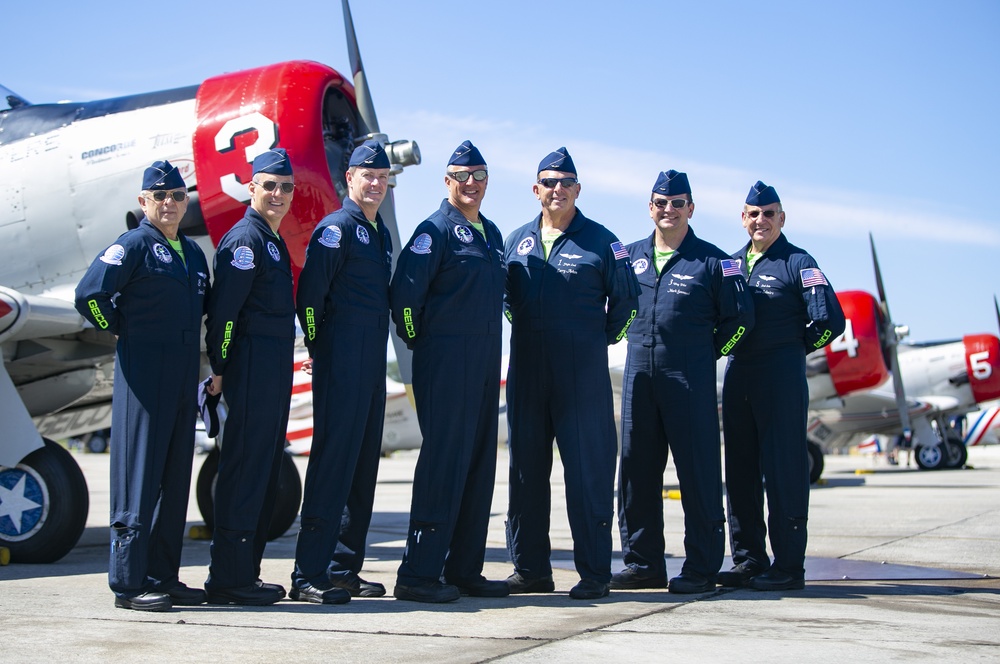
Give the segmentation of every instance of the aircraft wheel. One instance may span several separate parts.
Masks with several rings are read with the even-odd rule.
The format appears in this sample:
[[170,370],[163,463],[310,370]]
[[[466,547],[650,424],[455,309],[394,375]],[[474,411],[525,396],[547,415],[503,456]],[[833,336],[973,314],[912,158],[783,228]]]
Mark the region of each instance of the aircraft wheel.
[[[269,525],[268,540],[273,540],[285,534],[291,527],[297,517],[302,497],[302,486],[300,477],[291,455],[285,453],[282,458],[279,476],[276,501]],[[214,496],[220,455],[219,448],[213,448],[207,455],[198,476],[196,486],[196,496],[199,508],[208,530],[214,529]]]
[[807,441],[809,457],[809,476],[810,484],[815,484],[820,478],[824,469],[824,455],[821,447],[817,444],[811,441]]
[[108,439],[102,431],[91,435],[84,446],[88,453],[104,453],[108,451],[109,445]]
[[948,436],[947,444],[947,457],[944,463],[944,467],[950,469],[959,469],[964,467],[968,459],[968,451],[962,440],[955,437]]
[[44,447],[32,452],[14,468],[0,466],[0,504],[4,516],[0,516],[0,546],[9,549],[11,562],[30,563],[50,563],[61,559],[76,545],[85,527],[89,509],[89,493],[84,475],[70,453],[52,440],[44,439]]
[[947,458],[943,444],[937,444],[935,445],[918,445],[915,449],[915,456],[918,466],[923,470],[937,470],[945,467],[946,460]]

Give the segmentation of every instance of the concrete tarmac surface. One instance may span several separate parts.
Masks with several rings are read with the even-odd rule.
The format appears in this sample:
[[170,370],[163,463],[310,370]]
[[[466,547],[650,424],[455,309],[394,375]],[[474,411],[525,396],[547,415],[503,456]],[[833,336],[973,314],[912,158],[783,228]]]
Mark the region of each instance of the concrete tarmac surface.
[[[806,589],[775,593],[723,588],[700,595],[675,595],[665,591],[612,591],[610,597],[593,602],[570,600],[567,592],[576,582],[560,465],[553,470],[552,548],[556,593],[493,599],[467,598],[438,606],[394,600],[391,594],[405,539],[416,452],[403,452],[382,460],[364,577],[386,584],[387,598],[356,598],[346,605],[324,606],[285,600],[271,607],[181,607],[162,614],[116,609],[107,582],[108,542],[108,455],[77,454],[91,491],[90,519],[80,544],[57,564],[0,566],[0,661],[295,662],[720,662],[943,662],[1000,662],[1000,448],[971,448],[967,469],[931,472],[861,456],[828,456],[823,482],[811,491]],[[503,535],[507,495],[506,451],[500,448],[485,575],[501,580],[512,572]],[[266,548],[262,577],[287,587],[294,557],[296,526]],[[669,576],[681,571],[683,530],[680,501],[664,499]],[[210,543],[186,539],[181,580],[199,587],[206,577]],[[192,491],[188,526],[202,523]],[[670,465],[664,488],[677,488]],[[616,572],[621,568],[616,522]],[[295,459],[303,475],[307,458]],[[195,457],[196,475],[204,457]]]

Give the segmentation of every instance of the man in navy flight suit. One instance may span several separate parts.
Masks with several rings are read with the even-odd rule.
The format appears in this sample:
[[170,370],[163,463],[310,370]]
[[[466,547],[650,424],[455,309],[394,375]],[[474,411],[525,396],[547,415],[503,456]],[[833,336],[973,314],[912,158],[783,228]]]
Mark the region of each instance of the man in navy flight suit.
[[662,588],[667,585],[666,575],[662,486],[668,451],[672,452],[679,480],[684,518],[686,559],[680,574],[669,581],[670,593],[699,593],[713,590],[726,551],[717,402],[716,359],[730,352],[753,325],[753,304],[737,262],[715,246],[697,237],[689,222],[695,209],[687,174],[672,170],[658,174],[648,207],[656,229],[650,237],[627,246],[641,288],[638,313],[628,331],[628,351],[622,391],[622,442],[618,509],[625,569],[612,577],[612,589]]
[[413,351],[413,389],[422,441],[415,472],[408,536],[393,595],[398,599],[422,602],[448,602],[461,596],[500,597],[508,595],[507,583],[485,579],[483,574],[488,526],[496,470],[503,297],[505,278],[502,236],[496,226],[479,212],[488,184],[487,164],[478,149],[466,140],[451,154],[444,179],[449,194],[438,211],[419,224],[400,256],[391,284],[391,311],[397,334]]
[[[723,388],[723,424],[725,439],[725,463],[733,568],[717,576],[724,587],[748,586],[758,590],[787,590],[803,588],[809,494],[809,479],[806,428],[809,396],[805,372],[805,354],[825,347],[845,330],[845,318],[834,291],[811,255],[789,243],[781,231],[786,217],[775,189],[759,181],[750,188],[742,215],[743,226],[751,237],[750,242],[731,256],[740,262],[754,301],[755,327],[730,357]],[[770,565],[764,542],[769,533],[774,559]],[[763,514],[765,486],[769,513],[766,527]]]
[[553,437],[557,441],[565,473],[567,508],[574,544],[574,561],[581,580],[569,593],[573,599],[595,599],[607,596],[611,579],[612,523],[617,442],[612,389],[608,366],[607,346],[623,339],[636,312],[639,287],[626,249],[610,231],[586,217],[574,206],[581,189],[574,163],[564,147],[541,159],[533,191],[541,203],[541,215],[508,236],[505,245],[508,274],[505,311],[512,324],[510,364],[507,386],[510,468],[507,540],[515,572],[506,580],[512,593],[552,592],[554,588],[550,559],[549,521],[551,500],[550,479]]
[[194,445],[201,325],[208,285],[208,265],[201,248],[177,230],[187,208],[188,192],[179,171],[167,161],[157,161],[145,170],[139,202],[145,215],[138,227],[123,234],[94,261],[76,288],[76,309],[95,326],[118,336],[113,390],[110,465],[111,542],[109,584],[116,597],[115,607],[163,612],[175,605],[196,605],[205,602],[205,590],[188,587],[178,580],[183,534],[186,521]]
[[207,588],[210,604],[269,605],[286,596],[281,585],[264,583],[259,578],[269,521],[273,511],[285,439],[292,383],[295,328],[292,277],[289,253],[278,229],[292,202],[294,181],[291,164],[285,150],[276,147],[254,158],[249,189],[251,200],[243,218],[219,240],[215,258],[215,284],[208,305],[206,345],[213,372],[209,394],[223,393],[229,410],[224,430],[215,495],[215,523]]
[[389,287],[392,251],[391,236],[377,211],[386,194],[391,164],[381,144],[371,139],[354,150],[345,175],[349,194],[341,209],[325,217],[313,232],[298,283],[296,309],[310,355],[303,368],[312,374],[314,433],[306,477],[290,599],[325,604],[345,603],[353,596],[375,597],[385,595],[385,586],[364,580],[358,575],[364,562],[366,538],[372,514],[381,447],[386,395],[386,349],[389,325]]

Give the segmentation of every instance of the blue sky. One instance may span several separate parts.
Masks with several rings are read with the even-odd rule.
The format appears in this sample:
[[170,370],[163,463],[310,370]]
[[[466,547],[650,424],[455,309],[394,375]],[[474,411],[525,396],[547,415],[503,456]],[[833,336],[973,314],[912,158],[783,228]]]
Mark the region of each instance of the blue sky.
[[[1000,290],[995,267],[1000,241],[996,202],[1000,147],[1000,1],[972,1],[728,2],[435,2],[407,0],[356,0],[351,8],[381,128],[392,138],[417,140],[425,162],[403,173],[396,191],[397,213],[404,238],[446,195],[441,175],[450,150],[467,137],[479,147],[491,167],[490,188],[482,211],[508,233],[538,214],[531,188],[538,159],[563,144],[575,158],[583,188],[578,207],[629,243],[652,232],[646,201],[658,171],[672,168],[688,172],[697,206],[692,223],[699,235],[732,252],[748,239],[738,217],[747,191],[758,178],[777,187],[787,213],[786,236],[813,254],[836,288],[874,290],[867,235],[874,233],[893,315],[918,342],[998,330],[991,297]],[[1,83],[33,102],[95,99],[195,84],[212,75],[293,59],[311,59],[349,73],[340,2],[176,2],[166,3],[84,2],[54,11],[49,3],[13,3],[5,9],[5,57]]]

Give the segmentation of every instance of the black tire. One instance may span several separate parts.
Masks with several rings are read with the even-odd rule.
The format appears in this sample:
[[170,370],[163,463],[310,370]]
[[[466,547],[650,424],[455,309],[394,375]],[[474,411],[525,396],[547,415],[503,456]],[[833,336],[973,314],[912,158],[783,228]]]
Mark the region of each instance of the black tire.
[[814,484],[818,482],[824,469],[824,454],[822,448],[817,444],[811,441],[807,441],[809,457],[809,476],[810,484]]
[[947,452],[944,467],[948,469],[960,469],[964,467],[968,459],[968,451],[962,440],[955,436],[949,436],[947,440]]
[[945,463],[947,459],[947,455],[943,444],[938,444],[934,445],[918,445],[915,449],[915,456],[917,464],[922,470],[937,470],[945,467]]
[[[302,485],[300,477],[291,455],[285,453],[282,457],[278,483],[277,495],[268,530],[268,540],[273,540],[285,534],[295,522],[302,499]],[[196,486],[196,496],[200,512],[209,530],[214,529],[214,494],[220,454],[218,448],[214,448],[207,455],[198,476]]]
[[52,563],[62,558],[76,545],[85,528],[89,509],[89,492],[84,475],[70,453],[52,440],[43,439],[44,446],[28,455],[14,468],[0,467],[0,487],[22,492],[17,496],[38,506],[22,511],[20,522],[16,527],[11,517],[0,518],[0,545],[9,549],[11,562],[26,563]]

